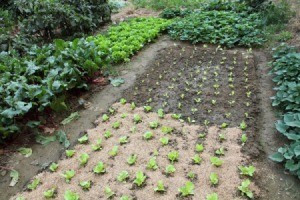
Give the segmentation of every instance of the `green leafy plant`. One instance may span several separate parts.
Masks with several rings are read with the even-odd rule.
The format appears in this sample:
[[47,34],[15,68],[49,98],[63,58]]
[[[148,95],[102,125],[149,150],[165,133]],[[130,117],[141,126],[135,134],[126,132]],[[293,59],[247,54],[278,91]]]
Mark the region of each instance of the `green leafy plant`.
[[219,167],[225,162],[220,159],[221,158],[216,157],[210,157],[211,164],[217,167]]
[[172,151],[168,154],[168,158],[171,162],[172,163],[176,161],[178,161],[179,155],[178,151]]
[[112,191],[110,187],[106,186],[104,191],[107,199],[109,199],[113,198],[113,196],[117,195]]
[[58,164],[53,162],[50,166],[49,168],[51,172],[55,172],[57,169],[59,165]]
[[49,189],[44,192],[43,193],[44,197],[47,199],[49,199],[54,198],[57,191],[57,188],[54,187],[54,188]]
[[85,135],[79,138],[78,141],[81,145],[82,144],[87,143],[89,139],[87,134],[85,134]]
[[184,197],[191,196],[189,195],[194,195],[194,184],[191,182],[189,181],[185,183],[185,186],[179,188],[178,191],[179,191],[181,196]]
[[254,166],[247,166],[249,167],[244,166],[240,166],[238,167],[240,171],[240,174],[245,175],[252,177],[256,169]]
[[216,173],[211,173],[210,176],[210,181],[212,185],[217,185],[219,181],[218,176]]
[[94,151],[98,151],[102,149],[102,139],[98,139],[95,145],[94,143],[92,146],[92,148]]
[[27,185],[27,188],[30,190],[35,190],[40,183],[40,179],[36,178],[31,182],[31,183]]
[[192,179],[192,181],[196,179],[197,176],[194,172],[190,171],[191,172],[188,172],[187,176],[191,181]]
[[158,167],[156,160],[156,157],[152,157],[149,161],[147,165],[147,169],[155,170],[159,168]]
[[65,180],[68,184],[75,175],[75,171],[73,170],[67,170],[67,172],[66,170],[64,174],[61,175],[65,178]]
[[119,129],[121,124],[121,122],[117,121],[113,123],[112,128],[115,129]]
[[122,98],[121,97],[120,102],[123,106],[124,105],[127,103],[126,99]]
[[105,130],[104,136],[107,140],[109,138],[113,136],[112,135],[111,131],[107,130],[106,132]]
[[241,130],[245,130],[247,127],[247,125],[244,120],[240,123],[240,128]]
[[218,149],[215,151],[215,154],[221,156],[225,155],[225,151],[224,147],[222,147]]
[[196,146],[195,151],[201,153],[199,152],[203,152],[204,148],[202,144],[196,144]]
[[192,158],[193,164],[198,164],[199,165],[201,163],[202,159],[198,154],[195,154]]
[[221,133],[220,135],[219,133],[219,141],[221,142],[225,140],[226,140],[226,138],[225,133]]
[[123,136],[119,138],[119,142],[121,145],[124,144],[128,143],[128,136]]
[[83,190],[89,190],[91,188],[92,182],[90,181],[80,181],[79,185],[81,186]]
[[167,137],[163,137],[159,139],[161,140],[159,141],[163,144],[161,145],[168,145],[169,141],[169,138]]
[[69,158],[73,157],[73,155],[77,152],[74,150],[66,150],[66,156]]
[[153,133],[150,131],[148,131],[144,133],[143,137],[145,140],[149,140],[153,138]]
[[252,182],[248,179],[246,180],[244,180],[238,188],[241,192],[241,194],[246,196],[251,199],[255,198],[254,197],[252,192],[249,187],[251,183]]
[[211,193],[213,194],[209,194],[206,196],[206,200],[218,200],[219,198],[218,199],[218,194],[216,193]]
[[165,134],[169,134],[173,132],[171,131],[175,130],[171,127],[166,126],[162,126],[161,129],[161,131]]
[[143,107],[145,112],[149,112],[152,111],[152,107],[150,106],[145,106]]
[[67,190],[64,195],[64,200],[79,200],[80,198],[80,196],[76,193],[72,192],[71,190]]
[[135,177],[134,183],[139,187],[140,187],[144,184],[147,177],[146,177],[142,171],[138,171],[136,174],[136,179]]
[[94,167],[93,172],[96,174],[102,174],[106,172],[106,170],[105,166],[103,162],[98,162],[96,166]]
[[163,109],[158,109],[157,113],[160,118],[164,118],[165,114],[164,116],[164,112]]
[[161,181],[158,181],[156,189],[155,187],[154,190],[155,192],[159,192],[162,193],[166,191],[163,181],[159,180]]
[[103,122],[105,122],[109,120],[109,116],[107,114],[103,114],[102,119]]
[[137,155],[136,154],[133,154],[127,159],[127,163],[130,165],[134,165],[135,164],[137,159]]
[[170,116],[174,119],[178,119],[177,120],[181,118],[181,114],[173,114]]
[[248,138],[246,134],[242,134],[241,139],[242,145],[246,145],[244,144],[247,142]]
[[136,114],[134,116],[134,121],[136,124],[142,122],[142,119],[140,115]]
[[158,128],[159,124],[159,122],[157,121],[152,121],[154,122],[149,122],[149,124],[150,128],[154,129]]
[[117,177],[117,180],[120,182],[126,182],[126,181],[129,177],[129,173],[126,171],[121,171]]
[[112,149],[112,150],[109,151],[109,155],[112,157],[115,157],[118,153],[118,146],[114,146]]
[[81,166],[85,166],[87,163],[89,159],[89,155],[86,153],[82,153],[84,154],[81,154],[79,158],[80,164]]
[[126,195],[122,195],[120,198],[120,200],[132,200],[132,198],[131,197]]
[[166,166],[166,170],[165,171],[167,175],[169,175],[175,173],[176,169],[175,169],[174,165],[169,164],[171,165]]

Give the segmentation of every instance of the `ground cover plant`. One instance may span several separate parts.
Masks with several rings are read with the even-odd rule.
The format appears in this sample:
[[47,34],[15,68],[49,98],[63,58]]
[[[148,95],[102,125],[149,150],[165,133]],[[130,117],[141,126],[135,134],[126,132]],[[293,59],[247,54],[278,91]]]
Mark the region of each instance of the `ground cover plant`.
[[300,69],[299,71],[300,63],[300,53],[294,48],[290,46],[283,44],[277,48],[273,55],[273,60],[271,64],[272,68],[271,72],[274,76],[273,80],[276,85],[275,90],[276,92],[274,97],[272,97],[272,105],[277,107],[281,110],[282,115],[281,119],[276,123],[276,128],[278,132],[284,135],[288,139],[290,143],[278,149],[278,152],[272,155],[270,158],[275,161],[284,163],[286,170],[300,178],[300,137],[299,133],[300,129],[300,114],[299,116],[300,106],[299,92],[300,84]]
[[[21,193],[12,198],[37,199],[51,198],[66,199],[108,199],[113,198],[128,199],[132,198],[141,199],[147,198],[164,199],[173,199],[186,197],[216,199],[242,199],[242,195],[253,195],[257,190],[255,185],[248,186],[239,173],[238,169],[246,159],[241,152],[242,146],[238,141],[242,133],[240,128],[220,128],[216,126],[210,127],[195,125],[190,125],[177,119],[172,118],[172,114],[165,114],[163,119],[155,111],[149,112],[142,107],[137,107],[132,111],[130,103],[117,103],[111,106],[115,110],[114,114],[107,114],[110,118],[103,122],[101,116],[97,127],[87,131],[87,137],[91,144],[79,143],[72,149],[77,152],[72,156],[51,165],[51,169],[55,168],[55,170],[45,171],[33,178],[28,186],[28,190]],[[173,132],[167,133],[171,143],[163,146],[158,139],[166,135],[159,128],[151,130],[157,136],[151,140],[144,140],[142,136],[150,128],[148,124],[154,121],[165,127],[172,127]],[[226,132],[227,139],[221,143],[227,148],[226,155],[222,156],[223,165],[217,167],[212,165],[210,159],[214,154],[216,144],[220,144],[218,137],[220,131]],[[201,157],[201,165],[195,165],[191,160],[196,151]],[[91,145],[100,138],[102,149],[98,151],[93,150]],[[125,136],[130,137],[130,142],[119,146],[119,138]],[[133,119],[135,115],[139,115],[143,119],[140,123],[136,124]],[[109,129],[114,136],[106,140],[104,134]],[[203,129],[208,134],[204,139],[199,138],[199,133]],[[122,125],[117,130],[111,127],[118,120]],[[118,147],[117,153],[112,157],[110,153],[114,147]],[[133,134],[130,130],[131,126],[136,126],[136,130]],[[205,147],[198,151],[200,142]],[[127,113],[127,117],[123,118],[122,113]],[[241,190],[240,195],[236,192]]]

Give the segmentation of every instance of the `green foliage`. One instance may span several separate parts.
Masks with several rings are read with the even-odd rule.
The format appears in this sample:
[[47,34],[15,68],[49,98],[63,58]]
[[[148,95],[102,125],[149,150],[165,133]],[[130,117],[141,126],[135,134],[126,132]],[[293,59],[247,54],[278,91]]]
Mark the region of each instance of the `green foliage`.
[[172,127],[166,126],[162,126],[161,129],[162,133],[167,134],[173,133],[171,132],[174,130]]
[[182,19],[178,19],[173,22],[169,27],[169,33],[171,37],[175,39],[179,39],[185,41],[190,41],[195,44],[196,43],[208,43],[219,44],[230,47],[237,46],[256,46],[261,45],[265,42],[264,33],[262,29],[263,24],[259,14],[238,13],[231,11],[203,11],[201,12],[196,12]]
[[160,118],[164,118],[165,115],[163,109],[158,109],[157,113]]
[[112,197],[116,195],[111,189],[110,187],[106,186],[104,191],[106,195],[107,199],[111,199]]
[[156,157],[152,157],[149,161],[147,165],[147,169],[155,170],[159,168],[158,167],[156,160]]
[[79,185],[81,186],[83,190],[89,190],[91,188],[92,182],[90,181],[80,181]]
[[215,154],[221,156],[225,155],[225,151],[224,147],[222,147],[218,149],[215,151]]
[[157,121],[152,121],[154,122],[149,122],[149,125],[151,129],[157,129],[159,125],[159,122]]
[[204,0],[184,0],[186,1],[178,0],[132,0],[132,2],[135,6],[145,8],[150,8],[155,10],[159,10],[167,8],[176,8],[181,7],[196,8],[200,7],[200,3],[204,2],[202,1]]
[[107,114],[103,114],[102,119],[103,122],[105,122],[109,120],[109,116]]
[[96,166],[94,167],[93,172],[97,174],[102,174],[106,172],[106,169],[103,162],[98,162]]
[[119,128],[121,124],[121,122],[119,121],[117,121],[113,123],[112,128],[115,129],[119,129]]
[[192,13],[192,11],[188,9],[183,10],[179,8],[167,8],[163,10],[160,14],[161,17],[167,19],[172,19],[178,17],[184,17]]
[[203,144],[196,144],[195,151],[201,153],[199,152],[203,152],[204,149]]
[[130,165],[134,165],[135,164],[137,159],[137,155],[136,154],[133,154],[127,159],[127,163]]
[[250,176],[252,177],[256,169],[254,166],[248,166],[250,167],[243,166],[239,166],[240,172],[240,174]]
[[192,157],[193,164],[198,164],[199,165],[201,163],[202,159],[197,153],[196,155],[193,156],[195,157]]
[[89,155],[86,153],[82,153],[84,154],[81,154],[79,158],[80,164],[81,166],[85,166],[87,163],[89,159]]
[[54,198],[55,194],[56,194],[57,190],[56,188],[52,188],[48,190],[47,189],[44,193],[43,191],[43,194],[46,199],[49,199]]
[[244,120],[240,123],[240,129],[242,130],[246,130],[247,126],[247,125]]
[[66,170],[64,174],[61,175],[65,178],[65,180],[68,184],[75,175],[75,171],[73,170],[67,170],[67,172]]
[[31,183],[27,185],[27,188],[30,190],[35,190],[40,183],[40,179],[36,178],[31,182]]
[[55,172],[57,169],[59,165],[58,164],[53,162],[50,166],[50,168],[49,166],[50,171]]
[[153,138],[153,133],[150,131],[148,131],[144,133],[143,137],[145,140],[149,140]]
[[174,166],[175,165],[171,165],[171,164],[167,166],[166,165],[166,170],[165,171],[167,175],[173,174],[176,170]]
[[253,196],[253,194],[251,190],[250,190],[249,186],[251,183],[252,182],[248,179],[244,181],[243,181],[239,187],[238,185],[238,188],[241,192],[242,195],[245,195],[251,199],[255,198]]
[[120,182],[126,182],[126,181],[129,177],[129,173],[126,171],[122,171],[122,173],[121,171],[117,177],[117,180]]
[[134,114],[134,121],[136,124],[141,122],[142,120],[141,116],[137,114]]
[[64,195],[64,200],[79,200],[80,198],[79,194],[76,193],[71,191],[72,190],[67,190]]
[[167,145],[169,142],[169,138],[167,137],[163,137],[159,139],[161,140],[159,141],[163,144],[161,145]]
[[158,192],[165,192],[166,191],[165,187],[163,183],[164,182],[160,180],[159,182],[158,180],[157,187],[153,189],[155,190],[153,191]]
[[134,183],[139,187],[140,187],[144,184],[147,177],[146,177],[142,171],[138,171],[136,174],[136,179],[135,177]]
[[150,106],[144,106],[144,110],[145,112],[149,112],[152,111],[152,107]]
[[219,181],[218,176],[216,173],[211,173],[210,176],[210,181],[212,185],[217,185]]
[[246,134],[242,134],[241,139],[242,145],[243,145],[247,142],[248,138]]
[[95,142],[97,143],[92,145],[92,149],[95,151],[101,150],[102,148],[102,139],[99,139]]
[[194,193],[194,184],[192,182],[188,181],[189,182],[186,182],[185,186],[184,186],[180,188],[179,189],[180,194],[182,197],[186,197],[190,195],[193,195]]
[[111,131],[107,130],[106,132],[105,130],[104,136],[107,140],[109,138],[113,136],[112,135]]
[[216,157],[210,157],[211,164],[217,167],[219,167],[225,162],[220,159],[221,158]]
[[76,151],[74,150],[66,150],[66,156],[69,158],[73,157],[73,155],[74,155]]
[[179,155],[178,151],[172,151],[168,154],[168,158],[173,164],[173,162],[178,161]]
[[83,144],[88,142],[88,136],[86,133],[85,135],[79,138],[78,141],[80,144]]
[[121,145],[124,144],[128,143],[128,136],[123,136],[119,138],[119,142]]
[[109,151],[109,155],[112,157],[115,157],[118,153],[118,146],[114,146],[112,149],[112,150]]
[[218,194],[216,193],[211,193],[213,194],[209,194],[206,196],[206,200],[218,200]]

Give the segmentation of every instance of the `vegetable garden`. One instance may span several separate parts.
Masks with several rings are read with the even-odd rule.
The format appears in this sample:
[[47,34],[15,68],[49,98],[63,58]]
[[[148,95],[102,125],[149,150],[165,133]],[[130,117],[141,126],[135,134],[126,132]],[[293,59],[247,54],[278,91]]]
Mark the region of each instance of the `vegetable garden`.
[[[283,163],[287,173],[300,178],[300,131],[299,68],[300,58],[298,49],[286,44],[277,45],[273,52],[273,58],[269,65],[275,87],[273,96],[270,101],[280,115],[279,119],[274,126],[284,137],[284,145],[270,155],[266,155],[261,143],[260,106],[259,82],[257,50],[269,41],[270,15],[264,15],[267,10],[276,12],[277,6],[249,0],[237,2],[206,1],[195,8],[195,2],[187,1],[183,8],[172,8],[168,7],[161,12],[160,17],[137,17],[109,26],[105,31],[91,36],[90,32],[103,22],[90,21],[96,27],[73,27],[71,36],[63,37],[56,29],[64,29],[60,22],[54,30],[47,33],[41,29],[34,39],[49,36],[46,42],[37,42],[29,47],[8,49],[0,53],[0,98],[0,139],[3,144],[19,136],[21,132],[32,131],[37,132],[35,139],[47,149],[49,143],[57,141],[64,145],[61,160],[54,160],[42,166],[43,171],[30,179],[22,191],[17,191],[9,198],[13,200],[34,199],[63,199],[67,200],[88,199],[199,199],[213,200],[224,199],[274,199],[262,182],[265,162],[260,159],[267,159]],[[62,122],[63,126],[79,118],[80,112],[69,113],[70,107],[68,103],[69,92],[83,91],[87,93],[95,79],[107,73],[117,65],[124,63],[130,64],[139,57],[139,53],[145,45],[155,42],[157,38],[163,34],[168,35],[168,45],[157,52],[147,65],[147,71],[136,78],[132,85],[122,92],[122,98],[117,100],[104,112],[100,112],[94,128],[84,131],[74,144],[69,142],[70,134],[59,127],[48,136],[40,132],[45,125],[39,120],[39,116],[47,114],[64,112],[72,114]],[[9,169],[11,178],[10,187],[18,184],[21,172],[0,165],[1,169]],[[28,144],[17,150],[27,158],[34,153]],[[37,13],[22,18],[24,24],[33,23]],[[88,35],[76,39],[77,30],[84,30]],[[113,83],[112,75],[109,75],[110,83],[118,88],[124,81]],[[145,7],[144,1],[132,1],[136,5]],[[62,6],[74,6],[70,0],[69,4],[63,1]],[[114,1],[111,8],[117,8],[118,4]],[[162,5],[155,4],[160,10]]]

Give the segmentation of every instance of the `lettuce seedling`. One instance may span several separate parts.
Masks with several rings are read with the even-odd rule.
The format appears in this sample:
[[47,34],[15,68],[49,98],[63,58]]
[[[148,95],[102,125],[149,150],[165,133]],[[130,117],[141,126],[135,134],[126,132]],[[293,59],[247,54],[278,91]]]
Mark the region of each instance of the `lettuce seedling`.
[[218,177],[219,176],[215,173],[211,173],[210,176],[210,181],[212,185],[217,185],[219,180]]
[[219,141],[222,142],[225,140],[226,140],[226,138],[225,133],[221,133],[220,135],[219,133]]
[[73,157],[73,155],[74,155],[76,151],[74,150],[66,150],[66,156],[69,158]]
[[198,164],[199,165],[201,163],[202,159],[197,153],[196,155],[193,156],[195,157],[192,157],[193,164]]
[[43,193],[44,197],[47,199],[55,198],[54,197],[57,192],[57,190],[54,186],[54,188],[52,188],[48,190],[47,190],[44,192]]
[[94,143],[92,146],[92,149],[95,151],[101,150],[102,148],[102,139],[98,139],[95,145]]
[[244,167],[242,166],[237,167],[239,168],[241,172],[240,173],[240,174],[245,175],[252,177],[256,169],[254,166],[245,167],[247,166]]
[[49,168],[51,172],[55,172],[57,169],[59,165],[58,164],[53,162],[50,166]]
[[132,198],[126,195],[122,195],[120,198],[120,200],[132,200]]
[[133,110],[137,107],[136,106],[134,102],[132,102],[130,107],[132,111]]
[[165,114],[164,116],[164,112],[163,109],[158,109],[157,113],[160,118],[164,118]]
[[189,173],[188,171],[187,177],[191,180],[195,180],[196,178],[196,174],[194,172],[190,171]]
[[247,127],[247,125],[244,120],[243,120],[240,125],[240,129],[243,130],[245,130]]
[[127,113],[122,113],[121,116],[122,119],[126,118],[128,115]]
[[222,122],[221,128],[223,128],[223,129],[228,127],[228,124],[224,122],[223,124]]
[[80,196],[76,193],[72,192],[71,190],[67,190],[64,195],[64,200],[79,200]]
[[133,154],[127,159],[127,163],[130,165],[134,165],[135,164],[137,159],[137,155],[136,154]]
[[109,108],[109,113],[113,115],[114,114],[116,113],[116,110],[113,108]]
[[220,156],[225,155],[225,152],[224,147],[222,147],[218,149],[215,151],[215,154]]
[[109,120],[109,116],[107,114],[103,114],[102,119],[103,122],[105,122]]
[[181,114],[173,114],[170,116],[174,119],[178,119],[177,120],[181,118]]
[[159,122],[157,121],[152,121],[154,122],[149,122],[149,127],[152,129],[157,129],[159,125]]
[[86,133],[85,135],[79,138],[78,141],[80,144],[83,144],[88,142],[88,136]]
[[199,136],[199,138],[205,138],[206,134],[204,133],[200,133]]
[[80,164],[81,166],[85,166],[87,163],[89,159],[89,155],[86,153],[82,153],[84,154],[81,154],[79,158]]
[[246,134],[242,134],[241,138],[242,144],[243,147],[248,139],[247,135]]
[[113,136],[112,135],[111,131],[107,130],[106,132],[105,130],[104,136],[107,140],[109,138]]
[[121,124],[121,122],[117,121],[113,123],[112,128],[115,129],[119,129]]
[[146,179],[146,177],[142,171],[138,171],[136,174],[136,179],[135,177],[134,183],[139,187],[141,187],[144,183]]
[[169,141],[169,138],[167,137],[163,137],[159,139],[161,140],[159,141],[163,144],[161,145],[167,145]]
[[31,183],[27,185],[27,188],[32,191],[33,190],[35,190],[39,184],[40,183],[40,179],[36,178],[31,182]]
[[108,199],[112,199],[111,198],[116,195],[111,189],[110,187],[106,186],[104,191],[106,195],[107,200]]
[[161,181],[158,181],[156,189],[155,187],[154,190],[155,192],[159,192],[162,193],[166,191],[165,188],[164,183],[163,185],[163,181],[159,180]]
[[214,100],[211,100],[212,105],[216,105],[217,101],[213,99]]
[[168,155],[168,159],[172,162],[170,163],[175,163],[173,162],[178,161],[179,155],[178,151],[171,151]]
[[166,126],[162,126],[161,129],[162,133],[167,134],[173,133],[172,132],[174,129],[171,127]]
[[125,105],[127,101],[125,100],[127,99],[121,98],[120,101],[121,104],[124,105]]
[[126,171],[122,171],[122,173],[121,171],[117,177],[117,180],[120,182],[126,182],[126,181],[129,177],[129,173]]
[[149,161],[147,165],[147,169],[155,170],[159,168],[158,167],[156,160],[156,157],[152,157]]
[[189,182],[186,182],[185,186],[179,188],[178,191],[179,191],[181,196],[184,197],[188,197],[186,196],[193,195],[194,193],[194,184],[192,182],[188,181]]
[[71,180],[75,175],[75,171],[73,170],[67,170],[67,172],[66,170],[64,174],[61,175],[65,178],[66,183],[69,183]]
[[143,137],[145,140],[149,140],[153,138],[153,133],[150,131],[146,131],[148,132],[144,133]]
[[211,164],[217,167],[219,167],[225,162],[223,161],[217,157],[210,157]]
[[216,193],[211,193],[213,194],[209,194],[206,196],[206,200],[218,200],[218,194]]
[[176,169],[175,169],[174,165],[169,164],[171,165],[166,166],[166,174],[169,175],[175,173]]
[[111,157],[115,157],[118,153],[118,146],[114,146],[110,152],[109,150],[109,154]]
[[134,123],[137,123],[135,124],[142,122],[142,119],[140,115],[136,114],[134,116]]
[[204,148],[202,144],[196,144],[196,146],[195,151],[201,153],[199,152],[203,152]]
[[80,181],[79,185],[81,186],[83,190],[89,190],[91,188],[92,182],[90,181]]
[[152,107],[150,106],[145,106],[143,107],[145,112],[150,112],[152,109]]
[[244,196],[245,195],[251,199],[255,198],[254,197],[252,192],[249,187],[249,186],[251,183],[252,182],[248,179],[244,181],[243,181],[239,187],[238,185],[238,189],[242,192],[240,193]]
[[128,137],[127,136],[123,136],[119,138],[119,142],[121,146],[122,145],[128,143]]
[[96,166],[94,167],[93,172],[96,174],[102,174],[106,172],[106,170],[105,166],[103,162],[98,162]]

